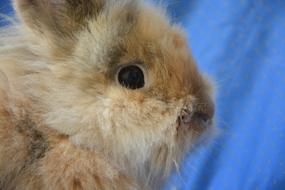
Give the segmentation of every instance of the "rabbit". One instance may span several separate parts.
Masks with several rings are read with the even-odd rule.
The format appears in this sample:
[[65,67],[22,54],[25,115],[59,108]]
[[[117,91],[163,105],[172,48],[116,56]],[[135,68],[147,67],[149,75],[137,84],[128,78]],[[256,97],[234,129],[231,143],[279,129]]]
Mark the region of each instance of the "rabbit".
[[214,129],[213,120],[215,109],[211,82],[201,74],[193,58],[184,33],[180,26],[172,22],[162,7],[146,1],[131,0],[12,0],[19,20],[14,24],[1,29],[0,44],[0,189],[11,190],[77,190],[102,189],[106,190],[117,189],[157,189],[161,187],[171,172],[182,161],[183,157],[204,134]]

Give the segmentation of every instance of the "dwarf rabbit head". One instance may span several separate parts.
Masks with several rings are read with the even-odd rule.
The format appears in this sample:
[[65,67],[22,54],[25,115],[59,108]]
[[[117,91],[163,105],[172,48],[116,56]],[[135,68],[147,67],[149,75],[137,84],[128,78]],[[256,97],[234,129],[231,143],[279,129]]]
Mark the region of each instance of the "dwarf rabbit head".
[[147,178],[154,179],[158,176],[166,174],[188,149],[199,136],[212,127],[212,119],[214,112],[214,106],[211,94],[211,86],[208,82],[199,72],[192,57],[183,33],[179,27],[171,23],[162,9],[149,3],[137,0],[14,0],[14,4],[21,19],[29,31],[34,35],[37,42],[40,46],[38,52],[49,69],[44,75],[47,88],[41,88],[46,93],[34,91],[34,96],[38,95],[43,103],[43,117],[46,125],[69,137],[70,141],[75,144],[96,150],[101,153],[123,171],[130,174],[138,179]]

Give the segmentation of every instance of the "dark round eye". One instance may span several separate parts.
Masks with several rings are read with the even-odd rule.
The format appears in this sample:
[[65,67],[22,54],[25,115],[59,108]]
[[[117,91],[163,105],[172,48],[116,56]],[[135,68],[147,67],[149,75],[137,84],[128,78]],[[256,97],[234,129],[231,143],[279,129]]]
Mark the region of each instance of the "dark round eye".
[[130,65],[122,68],[121,69],[118,74],[118,82],[123,86],[130,89],[138,89],[144,87],[145,83],[144,76],[144,74],[141,68],[135,65]]

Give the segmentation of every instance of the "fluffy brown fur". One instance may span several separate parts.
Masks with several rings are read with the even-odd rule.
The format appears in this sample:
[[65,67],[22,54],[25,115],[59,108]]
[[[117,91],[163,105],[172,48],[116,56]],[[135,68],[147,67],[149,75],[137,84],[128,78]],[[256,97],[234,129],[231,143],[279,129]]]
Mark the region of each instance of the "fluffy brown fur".
[[[0,189],[14,190],[59,189],[154,189],[158,188],[174,166],[180,161],[183,155],[200,135],[212,127],[211,121],[214,111],[209,84],[198,71],[192,58],[183,34],[178,27],[170,23],[163,10],[138,0],[14,0],[14,4],[22,24],[2,29],[0,40],[0,181]],[[130,64],[138,64],[145,74],[145,87],[133,91],[119,84],[117,78],[118,69]]]

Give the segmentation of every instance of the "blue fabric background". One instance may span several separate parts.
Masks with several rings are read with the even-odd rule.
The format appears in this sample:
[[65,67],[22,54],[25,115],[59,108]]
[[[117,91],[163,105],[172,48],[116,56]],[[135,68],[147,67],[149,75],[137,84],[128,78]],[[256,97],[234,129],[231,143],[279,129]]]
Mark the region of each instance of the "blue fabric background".
[[[166,190],[174,188],[186,190],[285,190],[285,0],[168,0],[169,9],[175,20],[180,22],[186,29],[193,54],[199,65],[200,69],[216,80],[217,94],[217,125],[222,131],[221,135],[212,143],[199,149],[187,157],[179,173],[173,174],[165,188]],[[8,0],[1,0],[0,7],[0,13],[6,13],[11,11]]]
[[194,55],[201,69],[216,79],[217,91],[217,126],[223,131],[218,139],[212,144],[197,151],[186,159],[179,174],[173,175],[166,188],[167,190],[176,185],[177,189],[211,190],[285,190],[285,184],[285,0],[278,0],[199,0],[169,1],[170,8],[186,29]]

